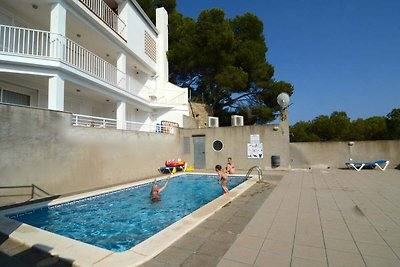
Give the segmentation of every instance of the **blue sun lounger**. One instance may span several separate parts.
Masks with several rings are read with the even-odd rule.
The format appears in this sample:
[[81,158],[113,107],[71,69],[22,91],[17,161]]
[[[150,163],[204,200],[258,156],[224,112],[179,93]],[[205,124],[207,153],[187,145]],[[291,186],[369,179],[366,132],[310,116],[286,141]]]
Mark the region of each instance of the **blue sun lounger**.
[[185,173],[186,169],[186,164],[182,166],[173,167],[163,166],[160,167],[159,170],[160,173],[168,173],[172,174],[173,172],[174,167],[177,172],[178,171],[184,171]]
[[389,163],[389,160],[377,160],[379,161],[369,162],[348,162],[345,164],[349,167],[348,168],[352,167],[353,168],[357,171],[359,171],[364,168],[369,169],[373,169],[376,167],[378,167],[381,171],[385,171]]

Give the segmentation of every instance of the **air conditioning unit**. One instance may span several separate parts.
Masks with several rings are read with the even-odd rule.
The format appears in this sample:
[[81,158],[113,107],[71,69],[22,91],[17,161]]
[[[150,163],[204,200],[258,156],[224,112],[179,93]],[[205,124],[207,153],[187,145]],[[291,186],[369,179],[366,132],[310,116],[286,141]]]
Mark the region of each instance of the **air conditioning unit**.
[[208,117],[208,122],[207,126],[210,127],[219,127],[219,118],[217,117]]
[[243,116],[236,115],[232,115],[231,118],[231,126],[243,126],[244,124],[244,120]]

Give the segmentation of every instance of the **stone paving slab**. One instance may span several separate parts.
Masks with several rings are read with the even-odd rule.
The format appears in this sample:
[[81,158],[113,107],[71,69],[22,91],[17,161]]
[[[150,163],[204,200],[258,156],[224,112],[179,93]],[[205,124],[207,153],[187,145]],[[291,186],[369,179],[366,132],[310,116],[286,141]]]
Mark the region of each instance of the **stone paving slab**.
[[400,266],[400,170],[388,170],[384,172],[376,170],[368,170],[357,172],[350,170],[300,170],[287,172],[282,180],[252,218],[218,264],[217,267],[234,266],[386,266]]

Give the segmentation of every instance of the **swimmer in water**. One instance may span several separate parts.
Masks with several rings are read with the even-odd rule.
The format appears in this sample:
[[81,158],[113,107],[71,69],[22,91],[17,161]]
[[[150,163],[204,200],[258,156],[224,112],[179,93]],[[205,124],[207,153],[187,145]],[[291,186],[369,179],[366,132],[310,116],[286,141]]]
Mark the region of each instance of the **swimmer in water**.
[[156,178],[154,180],[151,190],[150,194],[150,198],[152,202],[157,202],[161,200],[160,198],[160,194],[166,187],[168,183],[170,176],[171,175],[169,175],[166,180],[166,181],[162,187],[160,187],[158,186]]

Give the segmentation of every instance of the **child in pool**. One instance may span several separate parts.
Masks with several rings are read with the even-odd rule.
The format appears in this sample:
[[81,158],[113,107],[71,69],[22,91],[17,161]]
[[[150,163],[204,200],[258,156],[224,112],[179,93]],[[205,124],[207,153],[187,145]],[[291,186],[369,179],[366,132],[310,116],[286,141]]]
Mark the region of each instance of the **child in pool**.
[[156,178],[154,180],[153,185],[151,189],[150,196],[151,201],[153,202],[157,202],[161,200],[160,198],[160,194],[166,187],[168,183],[170,176],[171,175],[169,175],[166,180],[166,181],[162,187],[160,187],[158,186]]
[[217,172],[219,177],[218,180],[218,185],[222,179],[222,181],[221,186],[225,193],[228,193],[229,191],[228,187],[227,189],[228,178],[228,174],[224,171],[226,170],[222,170],[222,166],[220,165],[216,165],[215,167],[215,171]]
[[226,173],[231,174],[233,174],[235,171],[235,166],[233,162],[231,157],[228,157],[228,161],[226,166],[225,169]]

